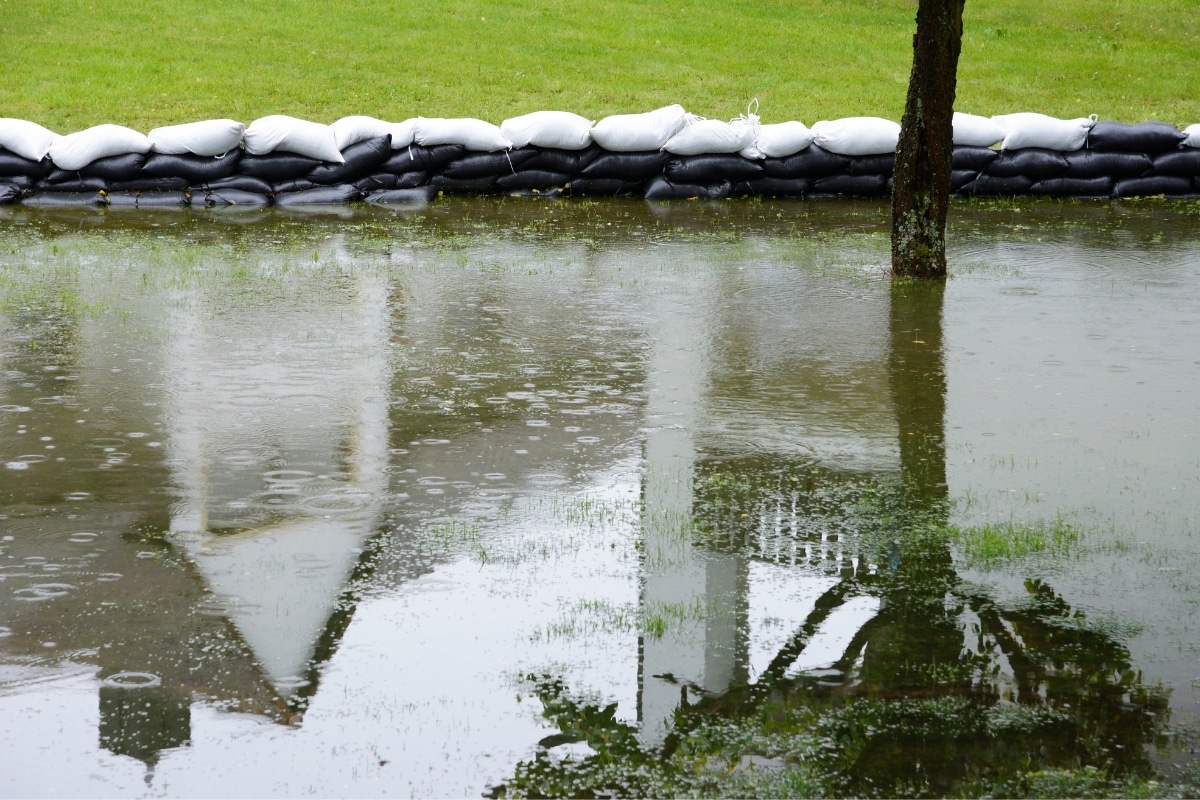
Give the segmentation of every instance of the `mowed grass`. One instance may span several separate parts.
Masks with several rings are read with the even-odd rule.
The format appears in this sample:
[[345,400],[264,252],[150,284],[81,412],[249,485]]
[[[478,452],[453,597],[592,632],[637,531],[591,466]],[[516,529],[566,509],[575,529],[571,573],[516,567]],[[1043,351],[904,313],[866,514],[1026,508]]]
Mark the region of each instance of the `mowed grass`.
[[[915,0],[705,0],[655,3],[608,0],[400,2],[390,0],[0,0],[0,50],[5,66],[0,85],[0,115],[31,119],[64,133],[107,121],[142,129],[219,116],[246,121],[279,112],[325,122],[350,114],[366,114],[397,121],[415,116],[477,116],[493,122],[538,109],[569,109],[591,118],[641,111],[676,101],[704,117],[731,118],[757,97],[764,122],[878,115],[898,120],[903,109],[914,27]],[[968,0],[957,107],[980,115],[1032,110],[1065,117],[1089,114],[1125,121],[1159,119],[1181,125],[1200,122],[1200,4],[1191,0],[1060,0],[1055,3]]]

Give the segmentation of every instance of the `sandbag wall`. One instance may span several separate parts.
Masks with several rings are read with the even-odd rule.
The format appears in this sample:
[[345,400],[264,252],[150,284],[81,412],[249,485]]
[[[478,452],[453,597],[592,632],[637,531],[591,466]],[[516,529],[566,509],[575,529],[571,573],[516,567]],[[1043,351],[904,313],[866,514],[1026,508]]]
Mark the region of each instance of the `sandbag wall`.
[[[104,155],[67,170],[55,162],[53,149],[37,160],[0,147],[0,203],[149,207],[218,206],[279,207],[364,201],[382,203],[419,201],[443,194],[523,194],[629,197],[657,199],[752,196],[790,198],[887,197],[890,193],[894,153],[847,154],[820,146],[850,150],[831,138],[818,139],[792,155],[769,157],[745,147],[736,152],[679,154],[661,148],[631,149],[627,138],[610,150],[591,138],[586,128],[564,147],[514,143],[498,136],[502,129],[474,119],[479,136],[458,142],[437,142],[438,136],[411,132],[421,119],[404,123],[358,123],[351,143],[341,146],[332,133],[320,150],[275,142],[273,151],[247,135],[243,142],[239,124],[234,147],[217,155],[157,151],[152,143],[128,145],[144,151]],[[1020,196],[1112,198],[1161,195],[1183,198],[1200,196],[1200,148],[1187,143],[1189,135],[1161,122],[1132,125],[1084,120],[1083,146],[1065,150],[1042,147],[997,148],[980,145],[955,146],[951,190],[962,196]],[[319,153],[323,159],[282,149],[287,146]],[[62,164],[75,156],[60,147]],[[341,129],[304,122],[315,129]],[[688,121],[698,136],[702,125]],[[394,135],[408,140],[398,148]]]

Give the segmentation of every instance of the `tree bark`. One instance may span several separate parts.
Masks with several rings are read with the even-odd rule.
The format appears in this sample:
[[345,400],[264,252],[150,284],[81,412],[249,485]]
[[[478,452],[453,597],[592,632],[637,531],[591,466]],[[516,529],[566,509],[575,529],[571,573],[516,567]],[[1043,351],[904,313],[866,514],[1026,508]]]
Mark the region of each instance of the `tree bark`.
[[953,150],[952,118],[956,87],[956,71],[961,47],[962,17],[965,0],[919,0],[913,63],[894,168],[892,203],[892,275],[943,279],[946,275],[945,234]]

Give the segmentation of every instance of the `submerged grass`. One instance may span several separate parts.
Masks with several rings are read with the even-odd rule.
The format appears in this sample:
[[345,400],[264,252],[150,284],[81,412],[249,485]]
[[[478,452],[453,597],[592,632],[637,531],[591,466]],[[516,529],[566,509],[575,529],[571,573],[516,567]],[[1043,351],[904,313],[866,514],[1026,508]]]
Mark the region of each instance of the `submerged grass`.
[[[267,4],[220,0],[201,4],[164,0],[132,0],[118,4],[68,0],[7,0],[0,15],[0,50],[8,67],[0,91],[0,115],[29,118],[63,132],[111,121],[144,130],[154,126],[225,116],[248,122],[267,113],[287,113],[326,122],[351,113],[401,120],[412,116],[476,116],[495,121],[537,109],[562,108],[595,118],[678,102],[704,116],[730,118],[758,97],[766,122],[874,114],[900,119],[910,66],[914,13],[912,0],[713,2],[662,4],[609,0],[582,2],[457,0],[433,4],[391,0],[280,0]],[[1070,117],[1091,113],[1126,121],[1162,119],[1179,124],[1200,121],[1200,100],[1192,83],[1194,55],[1200,40],[1200,15],[1194,5],[1157,0],[1122,0],[1101,4],[1072,0],[1034,6],[1015,0],[966,4],[958,97],[961,110],[985,114],[1030,110]]]
[[1082,531],[1076,526],[1066,522],[1060,516],[1051,521],[1037,521],[1026,523],[1013,521],[992,523],[968,527],[947,526],[946,531],[950,539],[960,550],[969,566],[991,566],[1001,562],[1023,559],[1035,556],[1064,556],[1075,550],[1082,539]]

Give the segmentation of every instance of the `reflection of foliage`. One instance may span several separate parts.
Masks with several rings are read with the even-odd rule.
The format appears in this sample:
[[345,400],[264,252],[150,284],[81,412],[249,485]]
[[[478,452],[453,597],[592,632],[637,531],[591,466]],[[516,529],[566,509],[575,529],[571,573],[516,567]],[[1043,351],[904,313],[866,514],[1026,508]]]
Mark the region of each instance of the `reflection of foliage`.
[[[1039,580],[1027,581],[1025,598],[1005,603],[958,578],[950,551],[955,531],[947,524],[944,498],[910,496],[901,487],[854,480],[833,480],[795,469],[771,472],[758,469],[741,472],[769,478],[772,493],[724,471],[702,476],[697,486],[698,531],[704,546],[753,558],[789,556],[796,568],[840,575],[754,683],[736,683],[718,695],[685,688],[663,745],[644,745],[635,727],[615,719],[615,705],[603,707],[571,695],[559,680],[533,679],[547,718],[563,733],[543,744],[583,741],[595,751],[582,758],[556,758],[548,748],[521,764],[493,796],[930,796],[998,794],[1118,796],[1167,792],[1149,781],[1154,771],[1145,746],[1159,741],[1167,716],[1167,692],[1160,687],[1144,685],[1127,648]],[[824,621],[850,599],[866,594],[882,599],[879,612],[857,630],[840,659],[817,677],[790,669]]]

